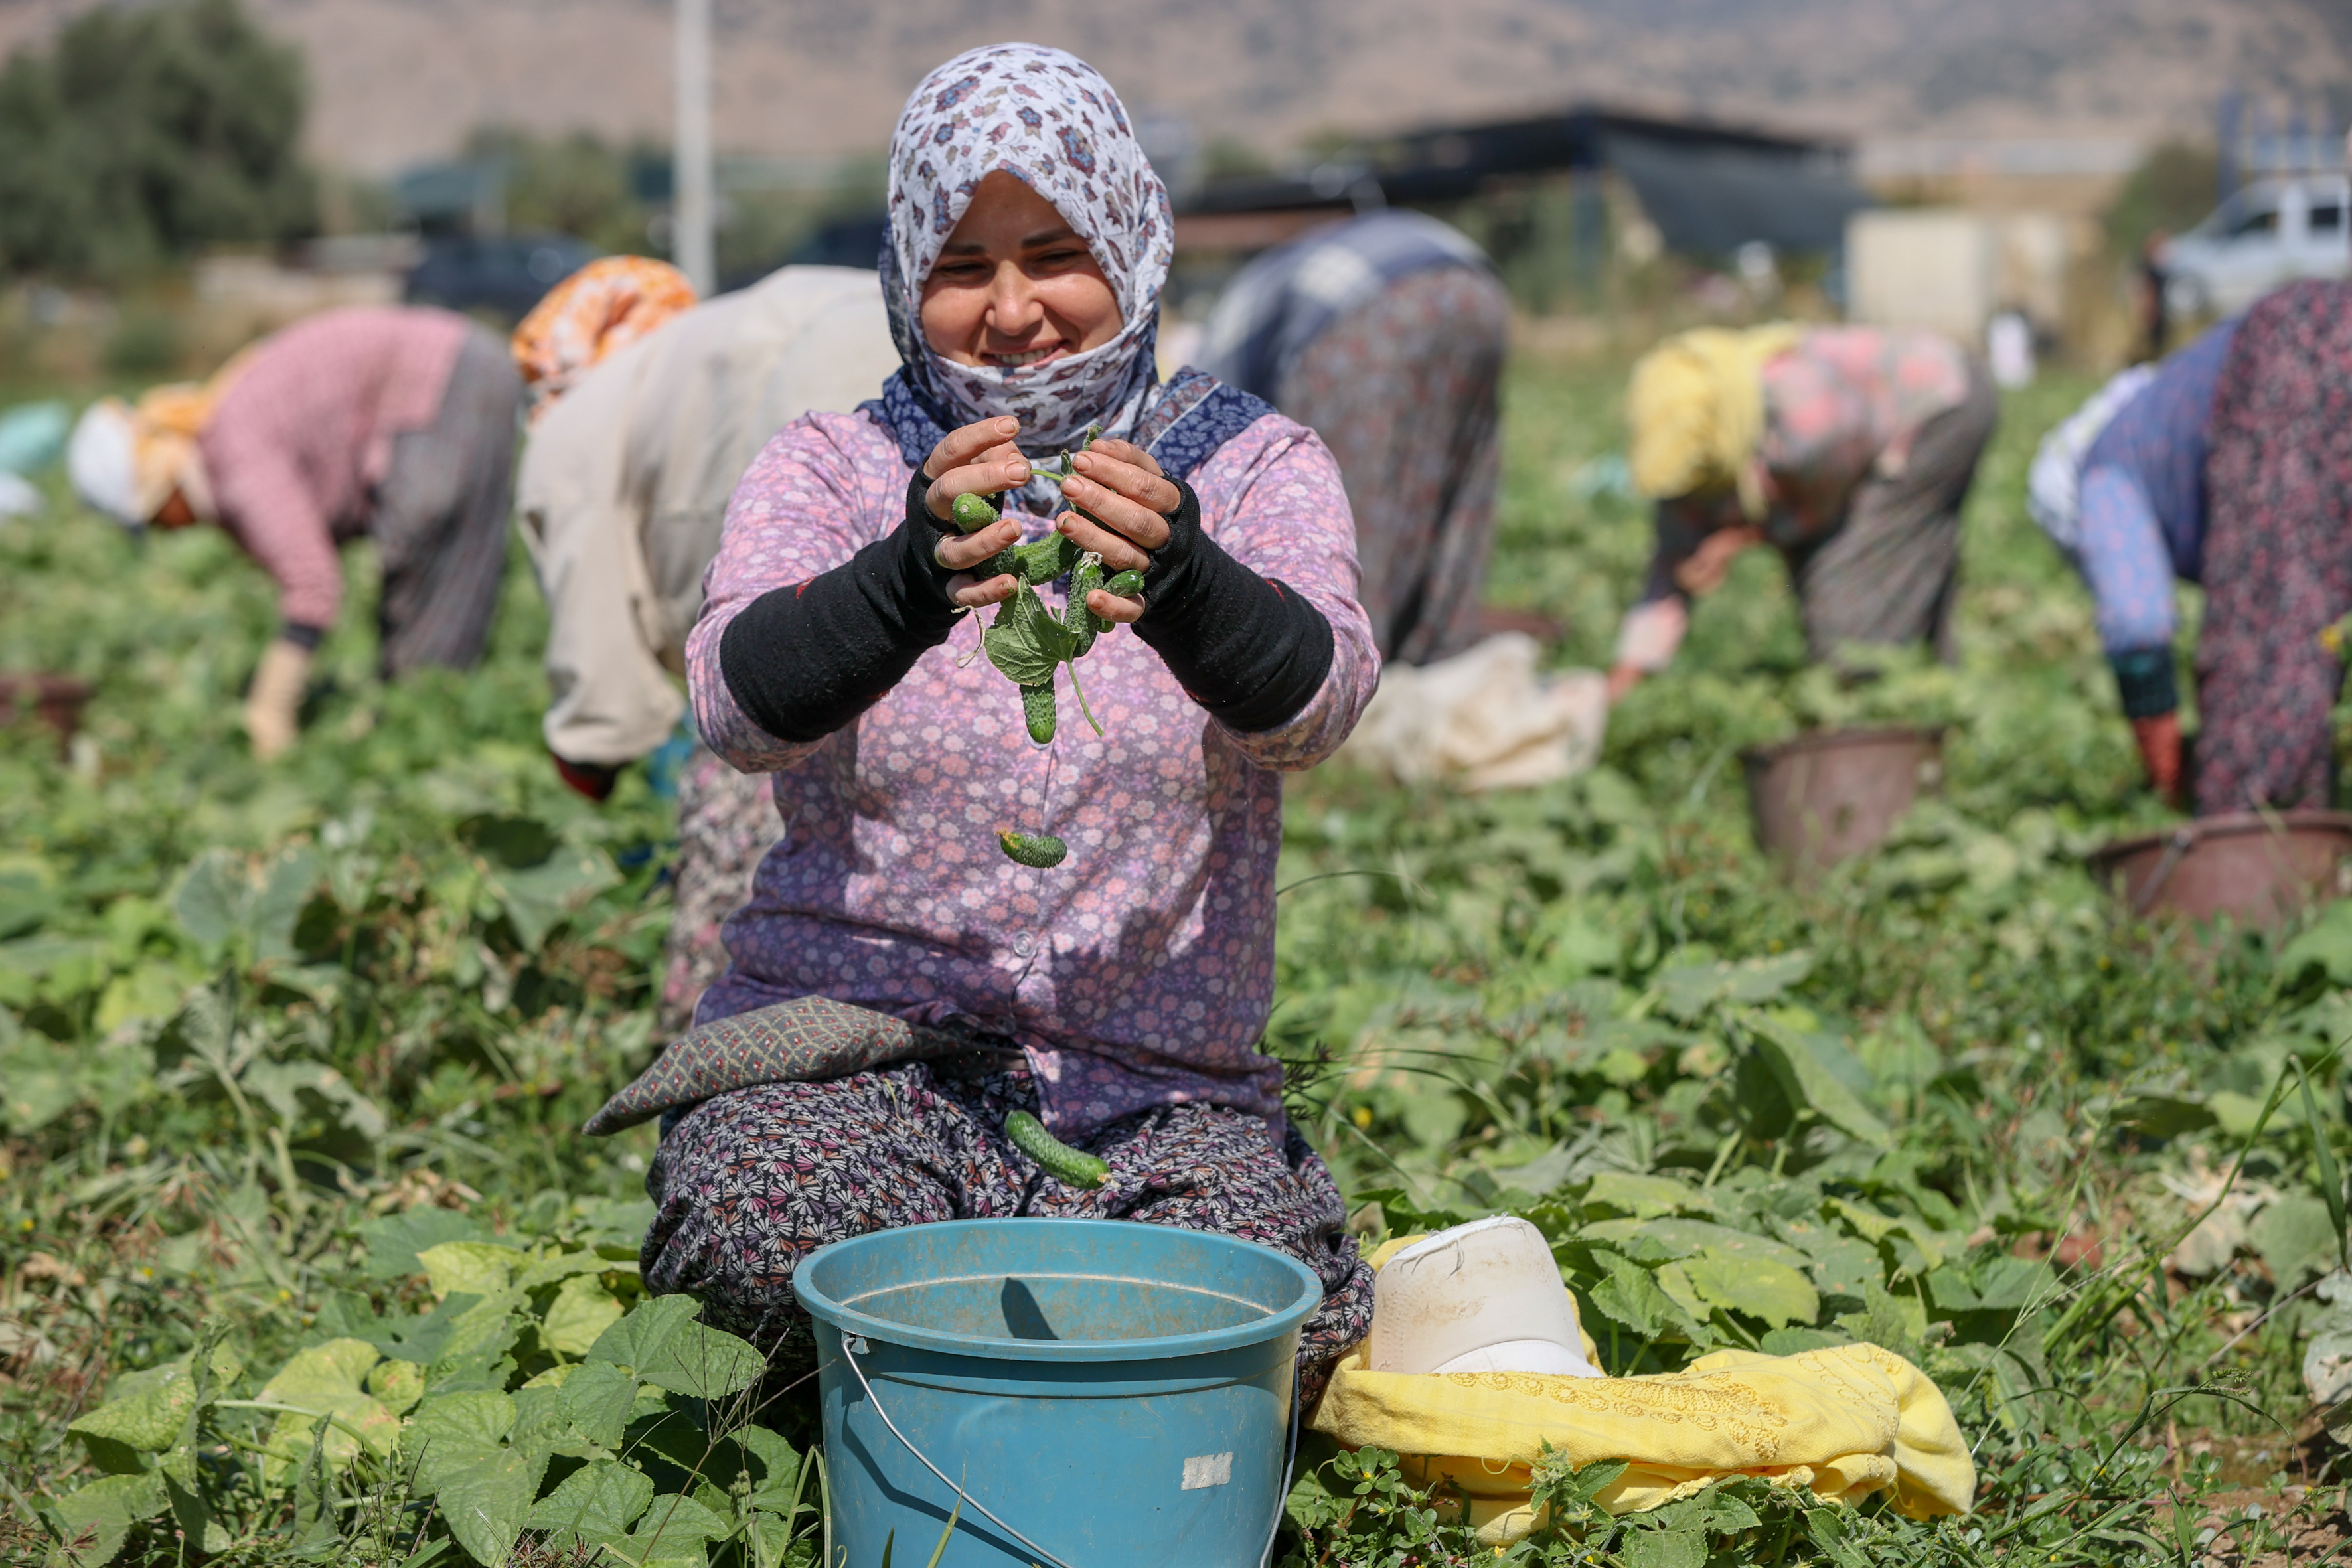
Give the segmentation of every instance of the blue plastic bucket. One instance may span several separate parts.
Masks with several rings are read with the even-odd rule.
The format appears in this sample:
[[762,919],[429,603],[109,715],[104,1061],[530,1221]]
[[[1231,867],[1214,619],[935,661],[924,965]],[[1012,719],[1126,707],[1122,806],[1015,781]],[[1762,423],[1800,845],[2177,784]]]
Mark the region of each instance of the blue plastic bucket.
[[1283,1498],[1299,1328],[1322,1298],[1316,1274],[1276,1251],[1222,1236],[1139,1223],[1013,1218],[948,1222],[882,1231],[825,1246],[798,1266],[793,1290],[814,1319],[835,1552],[828,1568],[879,1568],[888,1542],[894,1568],[924,1568],[951,1516],[956,1519],[940,1568],[1259,1568]]

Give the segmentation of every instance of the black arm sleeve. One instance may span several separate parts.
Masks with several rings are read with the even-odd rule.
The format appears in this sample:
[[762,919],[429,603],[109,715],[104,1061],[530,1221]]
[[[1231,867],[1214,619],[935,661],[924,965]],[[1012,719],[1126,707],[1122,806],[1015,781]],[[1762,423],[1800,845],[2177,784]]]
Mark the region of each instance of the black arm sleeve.
[[2136,720],[2156,717],[2177,710],[2179,705],[2173,649],[2167,647],[2128,650],[2109,655],[2116,679],[2123,711],[2127,719]]
[[1170,522],[1171,539],[1156,552],[1145,577],[1145,611],[1134,629],[1160,656],[1188,693],[1223,724],[1244,733],[1276,729],[1303,710],[1326,680],[1334,658],[1334,633],[1323,615],[1302,595],[1250,570],[1206,536],[1202,528],[1199,500],[1189,485],[1177,481],[1182,500]]
[[847,563],[806,582],[770,591],[739,612],[720,637],[719,670],[735,702],[760,727],[786,742],[813,742],[845,726],[894,688],[924,652],[948,639],[958,613],[945,588],[951,573],[936,563],[933,552],[948,528],[931,518],[923,501],[929,482],[919,468],[909,483],[907,516],[897,531],[858,551]]

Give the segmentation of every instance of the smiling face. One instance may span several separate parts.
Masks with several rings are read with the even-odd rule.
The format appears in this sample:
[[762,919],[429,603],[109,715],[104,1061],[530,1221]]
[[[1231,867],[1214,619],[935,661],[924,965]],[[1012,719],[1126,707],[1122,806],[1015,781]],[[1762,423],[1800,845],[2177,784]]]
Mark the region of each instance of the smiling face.
[[959,364],[1003,369],[1045,364],[1101,345],[1118,334],[1123,320],[1114,290],[1086,244],[1056,209],[1014,174],[998,170],[984,177],[923,285],[919,317],[926,340],[937,353]]

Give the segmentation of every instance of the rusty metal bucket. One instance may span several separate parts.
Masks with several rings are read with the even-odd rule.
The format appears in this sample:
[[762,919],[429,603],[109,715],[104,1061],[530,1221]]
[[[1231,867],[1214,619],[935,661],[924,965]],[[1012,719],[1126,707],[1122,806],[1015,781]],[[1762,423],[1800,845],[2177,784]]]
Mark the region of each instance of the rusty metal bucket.
[[1891,728],[1822,731],[1742,752],[1758,846],[1792,877],[1804,878],[1880,844],[1922,791],[1941,786],[1941,729]]
[[79,727],[82,712],[95,690],[88,682],[54,674],[0,672],[0,723],[20,721],[30,711],[57,734],[61,756]]
[[2183,918],[2195,923],[2227,915],[2241,924],[2273,929],[2306,907],[2336,896],[2338,863],[2352,853],[2352,813],[2298,809],[2281,814],[2234,814],[2201,818],[2168,830],[2116,840],[2092,854],[2092,874],[2109,887],[2135,918]]

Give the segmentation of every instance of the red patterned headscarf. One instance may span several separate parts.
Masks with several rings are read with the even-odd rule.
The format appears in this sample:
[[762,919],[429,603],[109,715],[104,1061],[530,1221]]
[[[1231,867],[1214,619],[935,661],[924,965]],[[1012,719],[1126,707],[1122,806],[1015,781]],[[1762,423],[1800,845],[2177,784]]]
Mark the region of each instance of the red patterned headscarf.
[[634,255],[602,258],[580,268],[549,292],[517,328],[511,342],[513,356],[532,398],[531,415],[535,419],[594,364],[698,302],[697,292],[681,270],[667,263]]

